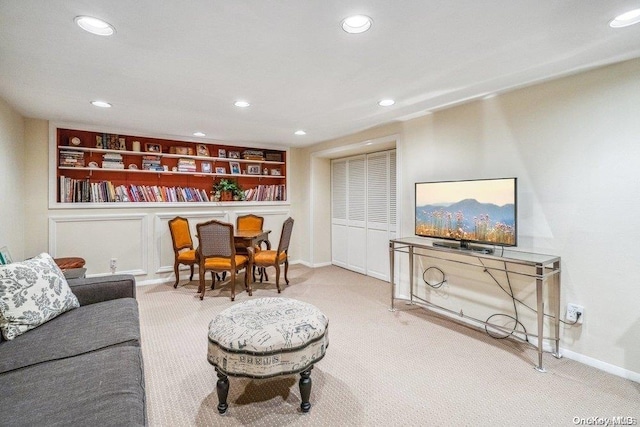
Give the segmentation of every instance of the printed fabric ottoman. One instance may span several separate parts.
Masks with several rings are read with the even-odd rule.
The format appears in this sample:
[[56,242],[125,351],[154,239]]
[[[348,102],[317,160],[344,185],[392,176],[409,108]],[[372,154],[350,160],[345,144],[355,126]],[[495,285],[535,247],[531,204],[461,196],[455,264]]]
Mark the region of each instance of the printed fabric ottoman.
[[301,412],[308,412],[311,406],[309,400],[312,384],[310,374],[314,364],[323,358],[329,343],[328,338],[328,319],[321,311],[311,304],[287,298],[259,298],[236,304],[224,310],[210,322],[208,336],[208,361],[216,368],[217,376],[218,412],[223,415],[228,408],[227,399],[229,388],[228,376],[235,376],[261,379],[284,375],[300,373],[299,385],[301,396]]

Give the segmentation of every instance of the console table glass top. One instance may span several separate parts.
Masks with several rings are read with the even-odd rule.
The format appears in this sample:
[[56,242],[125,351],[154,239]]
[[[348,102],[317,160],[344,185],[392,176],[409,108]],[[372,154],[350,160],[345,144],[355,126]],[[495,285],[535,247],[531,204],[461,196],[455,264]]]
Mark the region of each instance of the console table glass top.
[[402,245],[412,246],[415,248],[420,248],[445,252],[450,253],[459,253],[463,255],[469,255],[500,260],[508,262],[511,261],[521,264],[525,264],[534,266],[551,264],[560,260],[559,256],[535,253],[518,251],[510,249],[496,249],[493,254],[488,254],[478,251],[452,248],[446,247],[434,246],[432,241],[424,238],[416,237],[402,237],[404,238],[392,239],[389,241],[397,246]]

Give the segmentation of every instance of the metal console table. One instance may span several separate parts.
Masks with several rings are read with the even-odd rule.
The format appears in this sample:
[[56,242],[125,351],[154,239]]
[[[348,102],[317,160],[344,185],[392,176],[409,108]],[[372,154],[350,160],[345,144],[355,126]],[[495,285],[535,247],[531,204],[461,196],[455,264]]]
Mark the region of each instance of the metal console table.
[[[416,302],[413,298],[420,299],[414,292],[414,256],[432,258],[477,267],[486,270],[494,270],[534,278],[536,286],[537,320],[537,334],[521,332],[525,335],[537,338],[538,365],[534,368],[541,372],[545,372],[543,365],[543,340],[548,339],[553,341],[555,349],[554,356],[560,358],[559,346],[560,306],[560,267],[561,259],[557,256],[506,250],[499,254],[490,254],[479,251],[466,250],[446,247],[434,246],[431,241],[416,237],[407,237],[389,240],[390,268],[391,300],[391,311],[395,311],[394,300],[403,300],[430,309],[435,308],[455,315],[464,317],[487,326],[495,327],[497,326],[462,314],[423,300]],[[410,295],[409,299],[403,298],[396,298],[394,273],[396,252],[407,253],[409,257],[409,275]],[[551,315],[553,332],[553,337],[544,337],[544,287],[555,302]],[[485,265],[481,260],[496,260],[504,263],[505,268],[498,268]],[[508,265],[533,267],[536,273],[531,273],[510,269]],[[551,286],[550,281],[554,277],[555,286]],[[417,254],[416,249],[420,250]]]

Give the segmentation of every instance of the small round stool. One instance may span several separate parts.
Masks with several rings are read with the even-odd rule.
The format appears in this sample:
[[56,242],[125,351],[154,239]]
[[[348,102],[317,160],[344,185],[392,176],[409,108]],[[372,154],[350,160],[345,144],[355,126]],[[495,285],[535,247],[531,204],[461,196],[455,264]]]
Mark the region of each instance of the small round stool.
[[312,384],[310,374],[314,364],[323,358],[329,343],[328,338],[328,318],[313,305],[288,298],[259,298],[236,304],[224,310],[210,322],[208,336],[208,361],[216,368],[217,376],[218,412],[223,415],[228,408],[227,399],[229,388],[228,376],[234,376],[260,379],[300,373],[299,385],[301,396],[301,412],[308,412],[311,406],[309,400]]

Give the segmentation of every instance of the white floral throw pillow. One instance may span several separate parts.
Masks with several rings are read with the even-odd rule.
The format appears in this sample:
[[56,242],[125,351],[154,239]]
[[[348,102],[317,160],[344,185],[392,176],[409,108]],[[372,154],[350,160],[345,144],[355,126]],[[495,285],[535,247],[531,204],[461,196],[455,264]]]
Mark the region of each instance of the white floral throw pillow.
[[5,339],[10,340],[54,318],[60,314],[71,309],[79,307],[79,303],[76,297],[71,291],[62,272],[49,254],[44,253],[25,261],[0,266],[0,329]]

